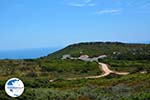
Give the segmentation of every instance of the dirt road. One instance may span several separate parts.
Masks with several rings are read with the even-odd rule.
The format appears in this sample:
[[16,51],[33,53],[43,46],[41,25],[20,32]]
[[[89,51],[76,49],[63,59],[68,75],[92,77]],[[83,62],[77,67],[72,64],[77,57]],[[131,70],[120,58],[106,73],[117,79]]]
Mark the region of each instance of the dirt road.
[[130,73],[128,72],[119,72],[110,70],[107,64],[103,63],[99,63],[101,62],[97,63],[100,65],[98,66],[101,72],[101,69],[103,73],[101,75],[93,76],[84,77],[72,78],[67,78],[67,80],[71,80],[84,79],[94,79],[103,77],[107,76],[112,73],[119,75],[127,75]]
[[[128,72],[119,72],[110,70],[107,64],[99,62],[98,61],[99,66],[98,66],[100,70],[100,71],[104,72],[100,75],[94,76],[81,77],[75,78],[68,78],[64,80],[72,80],[85,79],[94,79],[104,77],[110,75],[112,73],[119,75],[127,75],[130,73]],[[48,82],[53,82],[56,80],[51,80]]]

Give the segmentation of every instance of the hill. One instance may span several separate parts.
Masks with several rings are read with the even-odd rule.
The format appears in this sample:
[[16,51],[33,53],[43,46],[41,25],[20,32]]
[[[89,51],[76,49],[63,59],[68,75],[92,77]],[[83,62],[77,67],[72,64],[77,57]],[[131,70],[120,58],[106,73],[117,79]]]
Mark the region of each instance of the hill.
[[101,55],[108,55],[109,58],[115,59],[119,59],[134,60],[134,59],[139,60],[149,59],[150,61],[150,44],[133,44],[129,43],[113,42],[87,42],[85,43],[81,43],[70,45],[63,49],[48,55],[47,57],[41,57],[44,59],[59,59],[63,56],[61,55],[69,54],[75,57],[78,57],[83,54],[90,55],[88,56],[93,57]]
[[150,44],[130,43],[112,42],[84,42],[86,43],[81,43],[70,45],[66,47],[65,48],[51,54],[45,57],[41,57],[41,61],[61,59],[63,56],[64,55],[69,55],[73,57],[79,57],[82,55],[87,55],[91,58],[93,57],[97,57],[101,55],[107,55],[107,58],[103,59],[100,59],[100,61],[108,64],[111,65],[111,68],[116,70],[123,71],[128,71],[132,73],[138,72],[141,71],[145,71],[145,70],[149,71],[150,69]]

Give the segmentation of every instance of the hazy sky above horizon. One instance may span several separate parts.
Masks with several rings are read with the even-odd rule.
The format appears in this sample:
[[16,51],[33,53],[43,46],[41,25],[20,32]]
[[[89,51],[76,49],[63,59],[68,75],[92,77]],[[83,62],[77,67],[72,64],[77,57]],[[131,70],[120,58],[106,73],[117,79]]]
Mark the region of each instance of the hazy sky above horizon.
[[79,42],[94,41],[111,41],[134,42],[143,42],[150,41],[150,0],[0,0],[0,50],[22,49],[27,48],[33,48],[62,47],[66,45]]

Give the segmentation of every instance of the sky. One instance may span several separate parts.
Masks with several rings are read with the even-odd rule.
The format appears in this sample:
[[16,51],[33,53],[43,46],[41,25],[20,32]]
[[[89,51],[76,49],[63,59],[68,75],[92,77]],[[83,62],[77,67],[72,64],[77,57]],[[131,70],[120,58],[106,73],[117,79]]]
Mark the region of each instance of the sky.
[[150,0],[0,0],[0,50],[4,51],[7,50],[14,50],[36,48],[58,48],[66,46],[70,44],[82,42],[97,41],[110,41],[133,42],[143,42],[150,41]]

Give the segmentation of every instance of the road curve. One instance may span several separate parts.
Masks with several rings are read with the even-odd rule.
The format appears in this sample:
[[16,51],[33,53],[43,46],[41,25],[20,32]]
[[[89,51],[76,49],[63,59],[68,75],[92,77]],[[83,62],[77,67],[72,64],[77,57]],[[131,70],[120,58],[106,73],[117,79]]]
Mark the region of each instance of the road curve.
[[128,72],[119,72],[110,70],[107,64],[99,62],[98,64],[100,65],[98,66],[101,72],[101,69],[103,73],[101,75],[93,76],[82,77],[74,78],[67,78],[67,80],[71,80],[84,79],[94,79],[104,77],[110,75],[112,73],[119,75],[127,75],[130,73]]
[[[99,66],[98,66],[100,70],[100,71],[104,72],[100,75],[94,76],[81,77],[75,78],[67,78],[64,80],[72,80],[85,79],[95,79],[107,76],[111,74],[112,73],[119,75],[127,75],[130,73],[128,72],[119,72],[110,70],[107,64],[99,62],[98,61]],[[53,82],[57,80],[49,80],[49,82]]]

